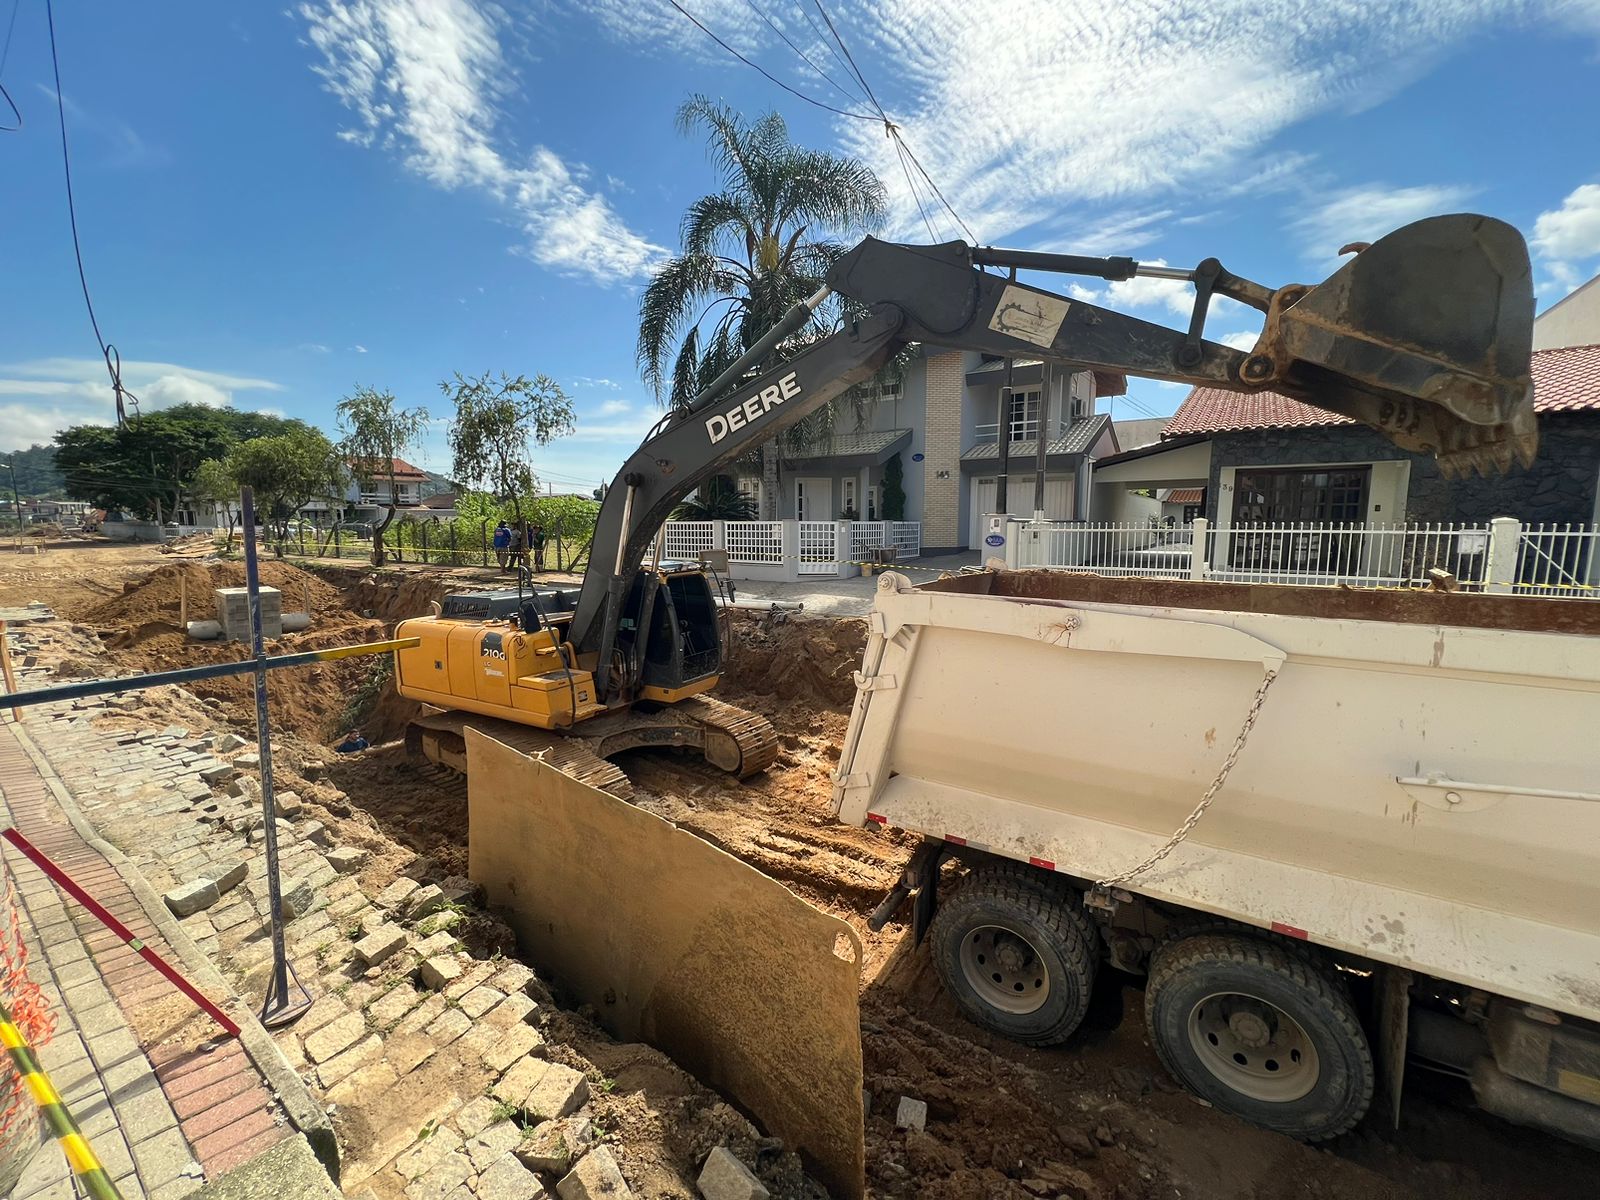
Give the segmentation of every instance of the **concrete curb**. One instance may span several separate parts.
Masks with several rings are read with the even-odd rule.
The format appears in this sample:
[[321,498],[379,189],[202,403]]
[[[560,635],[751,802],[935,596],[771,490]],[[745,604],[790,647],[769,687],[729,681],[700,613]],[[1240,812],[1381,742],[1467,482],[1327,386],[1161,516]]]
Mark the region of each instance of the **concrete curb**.
[[142,875],[140,869],[119,849],[103,839],[78,808],[73,797],[20,722],[10,727],[77,833],[98,852],[115,865],[148,916],[181,961],[191,981],[214,996],[226,996],[221,1002],[240,1027],[240,1040],[246,1052],[284,1108],[293,1126],[303,1134],[332,1180],[339,1178],[339,1145],[329,1117],[250,1008],[246,1006],[221,971],[200,951]]

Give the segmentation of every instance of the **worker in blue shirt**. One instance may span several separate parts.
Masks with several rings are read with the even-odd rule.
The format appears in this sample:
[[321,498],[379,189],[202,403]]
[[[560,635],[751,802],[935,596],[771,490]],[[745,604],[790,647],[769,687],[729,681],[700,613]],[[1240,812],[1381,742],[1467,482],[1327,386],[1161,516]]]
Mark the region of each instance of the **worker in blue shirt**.
[[512,538],[512,533],[506,521],[501,520],[493,533],[493,545],[499,567],[503,571],[507,568]]
[[368,749],[370,744],[359,729],[348,731],[342,742],[335,747],[335,752],[343,754],[352,753]]

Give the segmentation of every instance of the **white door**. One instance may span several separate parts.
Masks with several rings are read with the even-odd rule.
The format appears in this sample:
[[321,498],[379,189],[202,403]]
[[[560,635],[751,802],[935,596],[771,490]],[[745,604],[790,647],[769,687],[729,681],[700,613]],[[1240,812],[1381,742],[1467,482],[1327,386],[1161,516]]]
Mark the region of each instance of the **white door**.
[[982,547],[985,527],[984,516],[994,511],[997,494],[997,480],[993,478],[979,478],[974,481],[972,492],[972,507],[968,548]]
[[[968,546],[974,548],[982,546],[985,526],[984,517],[995,511],[997,500],[997,478],[979,478],[974,480],[972,508]],[[1073,476],[1069,474],[1047,474],[1045,482],[1045,516],[1047,520],[1067,520],[1073,517]],[[1034,477],[1031,472],[1025,475],[1012,474],[1008,479],[1008,509],[1021,518],[1032,518],[1034,497]]]
[[832,506],[832,480],[826,477],[820,478],[798,477],[795,481],[795,518],[801,521],[833,521],[835,516]]

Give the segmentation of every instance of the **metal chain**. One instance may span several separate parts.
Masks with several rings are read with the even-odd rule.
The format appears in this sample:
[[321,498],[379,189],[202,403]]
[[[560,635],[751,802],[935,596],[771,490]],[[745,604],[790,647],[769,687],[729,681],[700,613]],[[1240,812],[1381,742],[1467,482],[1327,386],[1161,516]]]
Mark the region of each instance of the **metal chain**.
[[1222,788],[1243,749],[1262,708],[1264,699],[1278,673],[1277,667],[1269,666],[1265,675],[1255,692],[1253,700],[1237,736],[1217,774],[1197,804],[1182,824],[1162,846],[1137,865],[1116,875],[1097,881],[1095,890],[1105,890],[1141,874],[1162,861],[1192,832]]

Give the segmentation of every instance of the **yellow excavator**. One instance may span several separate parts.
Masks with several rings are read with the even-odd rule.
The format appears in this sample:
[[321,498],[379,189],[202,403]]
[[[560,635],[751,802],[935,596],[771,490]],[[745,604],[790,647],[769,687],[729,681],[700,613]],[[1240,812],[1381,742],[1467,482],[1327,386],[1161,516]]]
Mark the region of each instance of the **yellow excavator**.
[[[601,505],[588,570],[579,586],[453,593],[433,615],[402,621],[396,636],[419,638],[417,647],[396,652],[398,691],[428,706],[406,735],[409,750],[464,771],[464,728],[477,724],[624,799],[632,789],[611,756],[638,747],[690,747],[718,767],[746,778],[774,762],[779,744],[766,718],[709,697],[727,655],[716,592],[700,565],[645,560],[674,507],[718,472],[876,371],[911,342],[1246,392],[1269,390],[1362,421],[1408,450],[1434,454],[1446,475],[1499,472],[1532,462],[1537,446],[1530,371],[1533,295],[1526,243],[1513,227],[1483,215],[1457,214],[1419,220],[1364,248],[1322,284],[1266,288],[1205,259],[1193,271],[1104,258],[946,244],[917,247],[867,239],[835,262],[822,289],[800,304],[689,403],[668,413],[625,463]],[[1018,270],[1118,280],[1151,276],[1192,282],[1196,299],[1187,331],[1170,329],[1018,281]],[[1224,296],[1262,311],[1264,327],[1253,349],[1240,350],[1203,338],[1212,297]],[[772,369],[761,370],[832,293],[859,314]]]

